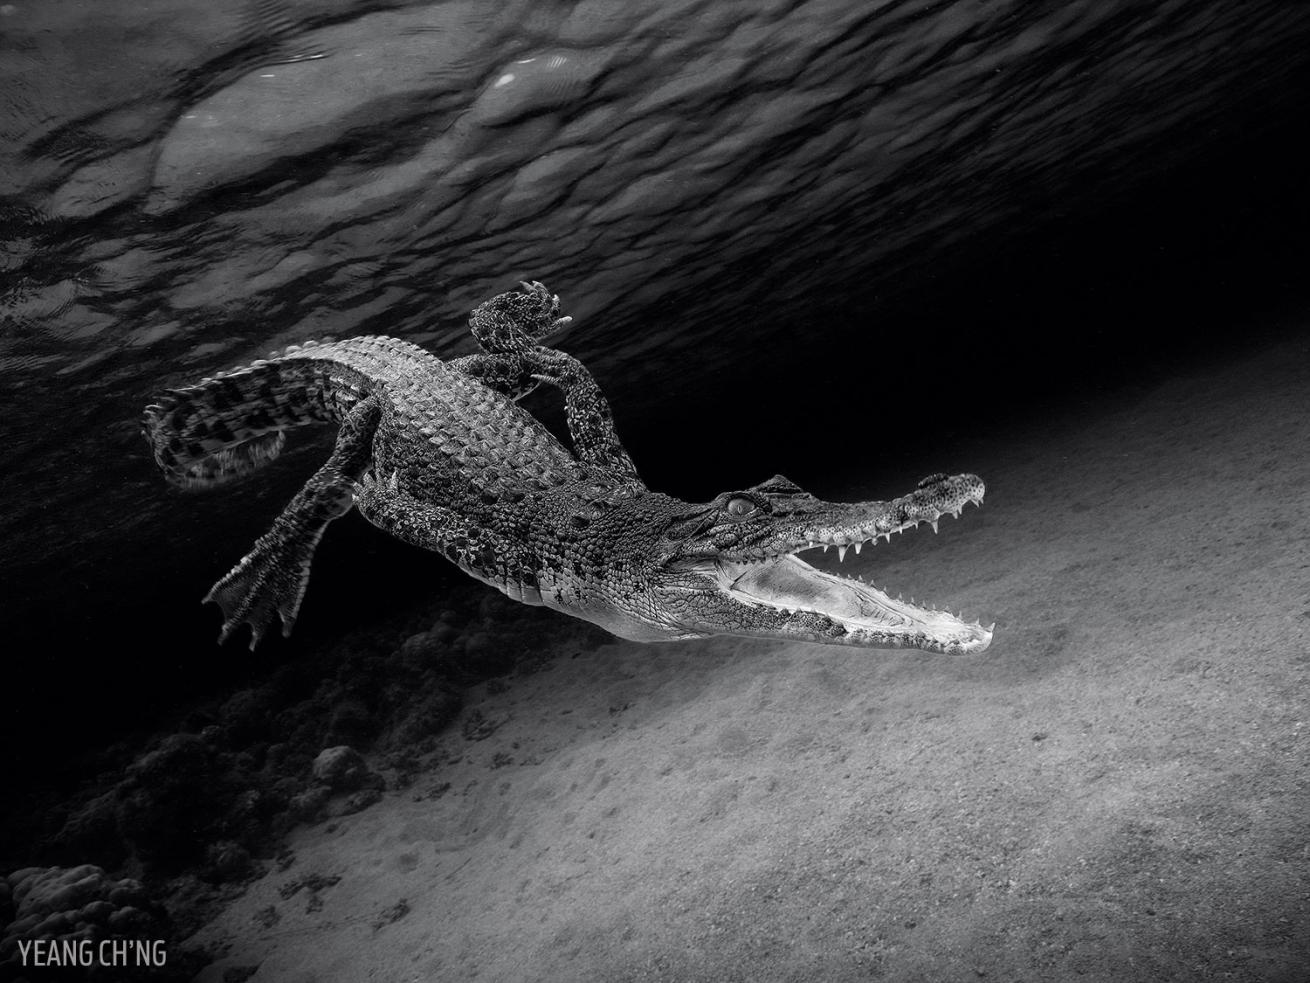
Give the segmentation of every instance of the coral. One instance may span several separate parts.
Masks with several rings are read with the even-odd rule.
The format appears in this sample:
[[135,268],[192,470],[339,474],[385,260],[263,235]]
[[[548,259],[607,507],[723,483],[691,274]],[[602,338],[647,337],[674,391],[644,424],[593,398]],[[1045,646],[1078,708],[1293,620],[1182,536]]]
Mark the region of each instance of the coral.
[[[60,867],[29,867],[0,882],[0,926],[12,922],[12,938],[28,938],[32,932],[108,931],[162,917],[159,908],[148,904],[139,881],[113,879],[104,871],[128,872],[166,894],[179,936],[199,923],[207,906],[260,871],[292,826],[348,816],[377,803],[386,787],[405,788],[424,772],[438,735],[461,710],[461,685],[511,670],[530,672],[554,643],[545,613],[470,591],[448,610],[434,609],[427,618],[390,637],[359,633],[314,656],[271,671],[266,679],[181,714],[183,731],[158,737],[134,754],[127,743],[101,760],[100,774],[69,807],[50,809],[51,831],[34,859]],[[586,643],[589,629],[554,623],[553,628]]]
[[[188,978],[195,972],[195,957],[169,950],[173,937],[171,921],[163,907],[152,899],[139,880],[112,878],[100,867],[88,864],[72,867],[30,867],[15,871],[0,882],[12,898],[13,914],[0,941],[0,974],[19,973],[22,968],[21,952],[37,941],[78,952],[79,965],[50,965],[39,968],[39,980],[93,980],[126,983],[133,980],[174,981]],[[106,951],[100,944],[114,940],[157,942],[169,954],[165,966],[116,965],[102,957]]]

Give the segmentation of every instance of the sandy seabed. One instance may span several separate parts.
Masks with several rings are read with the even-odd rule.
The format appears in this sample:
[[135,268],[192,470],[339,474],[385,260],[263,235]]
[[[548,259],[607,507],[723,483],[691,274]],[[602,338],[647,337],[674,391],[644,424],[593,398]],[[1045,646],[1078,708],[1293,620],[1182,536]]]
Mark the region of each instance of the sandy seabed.
[[[567,646],[539,672],[479,686],[417,783],[361,813],[295,833],[292,864],[267,874],[195,938],[225,953],[198,981],[417,981],[1276,980],[1310,980],[1310,705],[1310,341],[1295,340],[1006,433],[925,450],[925,470],[978,471],[989,483],[984,509],[845,560],[844,571],[998,624],[992,649],[971,659],[731,638],[653,646],[616,641],[587,652]],[[896,495],[921,475],[886,475],[824,496],[855,499]]]

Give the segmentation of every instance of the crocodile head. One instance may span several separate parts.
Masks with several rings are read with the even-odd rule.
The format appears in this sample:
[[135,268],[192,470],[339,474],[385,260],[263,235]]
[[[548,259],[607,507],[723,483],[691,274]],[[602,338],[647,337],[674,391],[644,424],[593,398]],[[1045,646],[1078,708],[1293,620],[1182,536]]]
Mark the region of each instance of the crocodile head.
[[976,475],[966,475],[926,477],[911,494],[886,502],[839,504],[820,501],[780,475],[749,489],[724,494],[703,505],[686,504],[664,521],[648,564],[641,572],[642,590],[619,598],[611,594],[608,616],[583,615],[626,637],[647,640],[702,637],[720,634],[787,638],[870,647],[908,647],[949,654],[978,653],[989,645],[993,631],[950,614],[892,598],[870,584],[817,569],[797,555],[806,550],[835,548],[840,555],[926,522],[935,528],[944,514],[958,515],[967,503],[981,504],[985,485]]

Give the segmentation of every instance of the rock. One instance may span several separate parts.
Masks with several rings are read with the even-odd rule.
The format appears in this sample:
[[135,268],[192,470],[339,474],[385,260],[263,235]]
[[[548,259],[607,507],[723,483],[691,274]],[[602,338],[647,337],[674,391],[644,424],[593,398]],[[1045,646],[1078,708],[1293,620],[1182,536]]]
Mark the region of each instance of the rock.
[[112,885],[108,895],[108,900],[117,907],[138,906],[144,903],[147,897],[146,889],[139,881],[129,878],[124,878]]
[[333,813],[337,816],[347,816],[361,811],[382,800],[383,794],[379,788],[367,788],[354,793],[347,797]]
[[55,840],[66,854],[82,848],[116,863],[133,856],[149,866],[175,871],[191,863],[212,863],[211,845],[232,842],[247,851],[258,847],[269,834],[287,803],[289,786],[275,793],[273,781],[255,769],[262,756],[256,752],[222,750],[233,738],[233,733],[211,725],[201,734],[171,734],[126,768],[126,778],[73,813]]
[[420,669],[438,665],[447,655],[447,643],[456,633],[443,623],[437,627],[447,633],[443,639],[437,628],[409,636],[401,644],[399,654],[403,662],[409,667]]
[[129,936],[136,935],[140,936],[149,931],[152,919],[150,914],[142,909],[130,906],[126,906],[117,910],[109,916],[108,926],[114,933]]
[[249,851],[239,844],[231,841],[221,841],[208,846],[206,853],[206,867],[205,874],[207,879],[220,882],[241,880],[252,871],[252,860]]
[[63,854],[71,856],[92,856],[105,865],[117,865],[126,859],[130,852],[121,834],[118,824],[118,803],[115,791],[111,790],[86,802],[70,814],[54,840]]
[[101,868],[88,864],[70,868],[27,868],[12,875],[11,883],[14,889],[14,899],[20,915],[33,911],[55,912],[78,907],[96,899],[105,889],[105,875]]
[[390,748],[411,748],[437,733],[454,719],[462,707],[462,700],[458,692],[451,687],[435,684],[429,687],[425,695],[411,705],[393,729],[386,743]]
[[85,905],[74,917],[79,922],[91,922],[105,924],[116,909],[116,905],[109,900],[98,900]]
[[430,634],[433,639],[439,644],[443,646],[450,646],[459,635],[457,627],[443,621],[434,626]]
[[331,798],[332,793],[330,789],[325,786],[319,786],[292,797],[290,801],[289,811],[293,818],[302,822],[313,822],[321,816]]
[[370,711],[364,700],[354,697],[344,697],[332,709],[329,721],[327,740],[364,743],[375,732],[376,724]]
[[467,636],[463,646],[466,658],[471,662],[480,663],[492,658],[495,646],[488,632],[482,631]]
[[203,851],[208,831],[221,822],[230,807],[235,791],[225,757],[198,734],[173,734],[161,741],[158,747],[129,766],[126,778],[117,789],[118,827],[141,859],[173,866],[199,858]]
[[324,749],[315,759],[312,768],[313,775],[316,780],[334,791],[349,791],[359,788],[371,775],[366,763],[361,755],[350,746],[342,745]]
[[256,689],[245,689],[234,694],[225,701],[220,711],[221,727],[224,739],[230,747],[239,747],[267,737],[272,727],[275,712],[268,692]]

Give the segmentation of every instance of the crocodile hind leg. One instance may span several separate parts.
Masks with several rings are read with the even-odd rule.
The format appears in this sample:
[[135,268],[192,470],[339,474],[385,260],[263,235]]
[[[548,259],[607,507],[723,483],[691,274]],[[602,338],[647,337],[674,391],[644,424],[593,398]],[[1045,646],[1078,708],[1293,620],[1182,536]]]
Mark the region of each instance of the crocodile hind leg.
[[305,592],[313,553],[328,523],[348,512],[353,505],[355,483],[370,463],[372,441],[381,411],[375,396],[356,404],[341,426],[335,446],[329,460],[309,479],[247,555],[209,591],[203,601],[219,604],[224,620],[218,643],[224,643],[243,622],[251,625],[251,649],[255,648],[273,623],[275,614],[281,620],[283,637],[290,635]]

